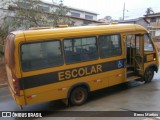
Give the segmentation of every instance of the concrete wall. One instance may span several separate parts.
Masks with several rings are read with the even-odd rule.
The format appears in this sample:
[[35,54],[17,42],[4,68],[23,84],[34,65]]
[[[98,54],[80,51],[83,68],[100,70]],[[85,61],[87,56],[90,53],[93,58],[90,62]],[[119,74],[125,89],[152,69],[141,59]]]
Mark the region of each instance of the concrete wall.
[[157,29],[155,32],[155,36],[160,36],[160,29]]

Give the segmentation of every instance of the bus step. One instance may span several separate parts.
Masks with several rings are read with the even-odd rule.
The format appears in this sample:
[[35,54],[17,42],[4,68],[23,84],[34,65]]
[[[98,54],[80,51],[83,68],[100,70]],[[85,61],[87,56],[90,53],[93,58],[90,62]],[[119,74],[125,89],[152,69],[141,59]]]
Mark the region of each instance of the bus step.
[[127,65],[127,71],[131,71],[135,69],[134,68],[132,65]]
[[132,77],[128,77],[127,80],[128,81],[137,80],[142,78],[138,76],[130,76]]
[[136,70],[141,71],[142,69],[137,68]]
[[131,65],[127,64],[127,68],[130,67],[134,67]]
[[127,71],[127,74],[133,73],[135,71]]
[[127,73],[127,77],[130,77],[135,75],[134,71],[130,70],[128,70]]

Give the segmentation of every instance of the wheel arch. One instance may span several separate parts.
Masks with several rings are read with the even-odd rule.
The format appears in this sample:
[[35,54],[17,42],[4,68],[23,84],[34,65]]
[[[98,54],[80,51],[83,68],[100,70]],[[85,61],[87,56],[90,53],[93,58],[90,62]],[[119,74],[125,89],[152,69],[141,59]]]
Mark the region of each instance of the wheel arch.
[[154,71],[158,72],[158,68],[156,64],[151,64],[147,66],[145,70],[145,71],[150,68],[153,68]]
[[78,87],[85,87],[87,90],[87,92],[90,92],[90,88],[88,83],[84,82],[80,82],[82,83],[77,83],[71,86],[69,90],[68,89],[67,98],[69,98],[72,91],[73,90]]

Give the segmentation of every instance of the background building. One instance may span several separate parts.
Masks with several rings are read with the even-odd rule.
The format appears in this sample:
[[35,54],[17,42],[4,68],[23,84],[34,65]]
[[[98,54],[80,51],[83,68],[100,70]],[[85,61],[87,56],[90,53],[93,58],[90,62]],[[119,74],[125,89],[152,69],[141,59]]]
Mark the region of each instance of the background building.
[[149,24],[149,22],[143,17],[138,17],[140,18],[126,20],[122,21],[118,21],[118,23],[127,24],[138,24],[146,28],[146,30]]
[[109,24],[113,21],[111,16],[106,16],[103,18],[98,20],[98,21],[103,22],[107,24]]
[[[97,16],[98,14],[94,12],[84,10],[71,7],[67,7],[69,6],[66,7],[70,10],[69,11],[66,15],[66,17],[72,18],[74,21],[74,25],[77,26],[90,24],[95,23],[102,23],[98,21],[97,20]],[[7,15],[9,17],[14,17],[14,13],[12,9],[8,9],[11,8],[16,7],[15,5],[11,3],[8,5],[4,5],[3,2],[0,2],[0,12],[1,16],[0,18]],[[56,10],[59,6],[60,5],[54,2],[55,3],[47,3],[43,1],[40,1],[38,5],[38,7],[42,9],[47,13],[51,13],[51,12]],[[29,1],[28,3],[22,1],[17,3],[17,4],[22,7],[20,8],[30,9]],[[3,21],[0,20],[1,24]],[[8,0],[4,0],[6,1]]]
[[160,12],[158,13],[156,13],[145,15],[145,19],[149,22],[148,29],[153,37],[158,37],[156,38],[160,39]]

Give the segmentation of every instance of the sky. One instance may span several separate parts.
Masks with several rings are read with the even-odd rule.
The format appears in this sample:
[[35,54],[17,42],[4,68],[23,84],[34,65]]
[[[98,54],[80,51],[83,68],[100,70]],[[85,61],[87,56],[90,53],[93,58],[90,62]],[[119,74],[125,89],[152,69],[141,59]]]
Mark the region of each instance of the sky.
[[[160,0],[63,0],[64,5],[76,8],[83,9],[89,11],[95,12],[99,14],[98,17],[98,19],[104,18],[106,16],[111,16],[113,20],[114,19],[118,19],[123,16],[123,7],[125,2],[125,19],[131,19],[141,17],[145,14],[146,9],[150,7],[152,8],[154,12],[160,12]],[[53,0],[42,0],[46,2],[50,2]],[[55,2],[59,2],[59,0],[54,0]]]

